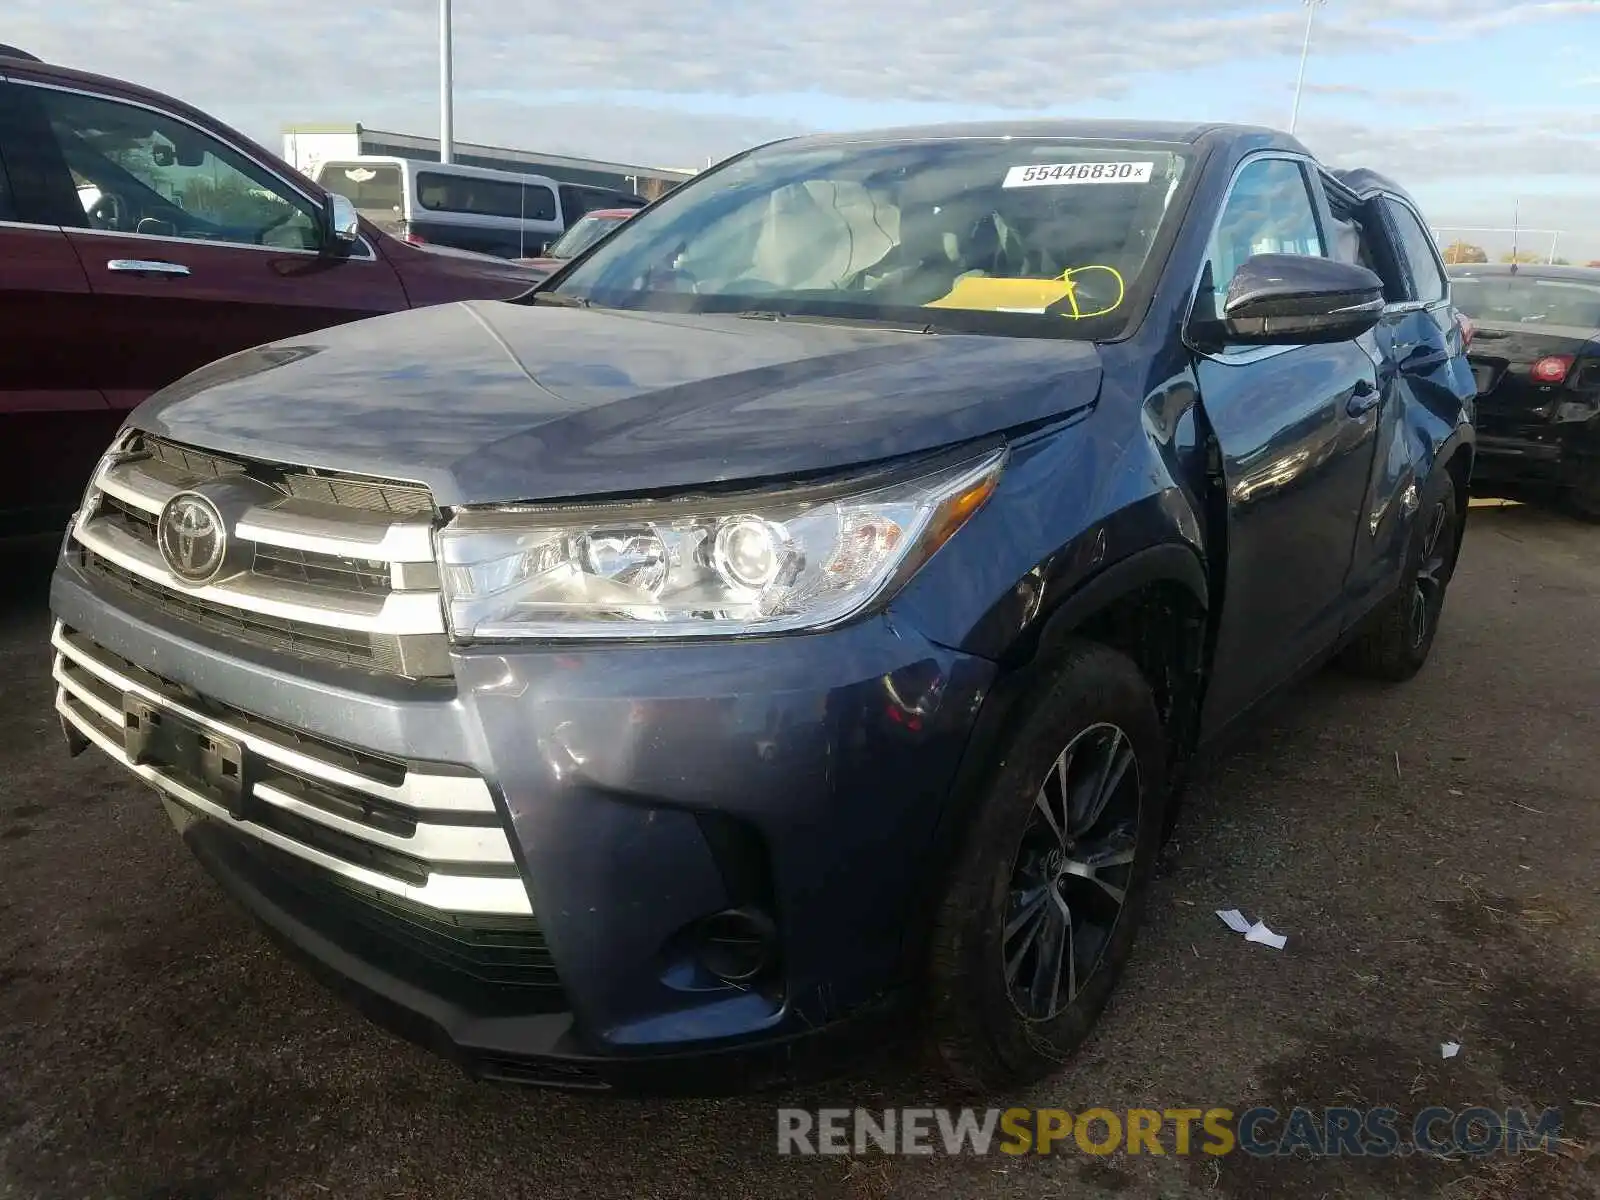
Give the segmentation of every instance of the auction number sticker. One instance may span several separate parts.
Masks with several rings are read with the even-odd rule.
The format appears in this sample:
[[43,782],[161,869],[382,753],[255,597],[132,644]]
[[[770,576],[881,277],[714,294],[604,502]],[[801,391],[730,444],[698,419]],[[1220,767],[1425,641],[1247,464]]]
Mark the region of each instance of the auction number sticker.
[[1155,166],[1153,162],[1124,162],[1049,164],[1014,166],[1009,169],[1003,182],[1004,188],[1109,183],[1146,183],[1151,180]]

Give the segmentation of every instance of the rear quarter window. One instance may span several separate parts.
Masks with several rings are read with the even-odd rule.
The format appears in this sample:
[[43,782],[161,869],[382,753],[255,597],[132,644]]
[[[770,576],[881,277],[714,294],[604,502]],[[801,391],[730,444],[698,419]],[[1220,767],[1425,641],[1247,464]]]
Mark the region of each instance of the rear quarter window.
[[1448,291],[1446,276],[1439,262],[1433,237],[1425,228],[1411,209],[1394,200],[1386,200],[1385,205],[1395,228],[1413,285],[1414,299],[1430,304],[1444,299]]

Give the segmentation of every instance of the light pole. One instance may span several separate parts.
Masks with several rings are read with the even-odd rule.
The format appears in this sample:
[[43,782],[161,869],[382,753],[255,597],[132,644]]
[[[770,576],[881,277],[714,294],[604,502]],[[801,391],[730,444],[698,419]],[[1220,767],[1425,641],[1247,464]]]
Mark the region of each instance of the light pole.
[[1288,132],[1293,134],[1296,129],[1315,15],[1317,9],[1328,0],[1302,0],[1307,10],[1305,31],[1296,84],[1293,104]]
[[440,26],[440,162],[447,164],[453,160],[453,67],[451,15],[451,0],[439,0]]

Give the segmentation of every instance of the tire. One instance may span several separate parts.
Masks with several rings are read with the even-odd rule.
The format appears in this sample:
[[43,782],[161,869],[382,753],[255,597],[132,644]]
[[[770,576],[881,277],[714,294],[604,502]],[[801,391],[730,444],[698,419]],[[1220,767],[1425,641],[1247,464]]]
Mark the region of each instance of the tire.
[[1355,674],[1393,682],[1409,680],[1427,660],[1439,625],[1448,585],[1455,569],[1460,543],[1461,503],[1452,477],[1441,469],[1429,501],[1419,508],[1400,585],[1391,597],[1372,613],[1341,656],[1341,664]]
[[[933,933],[930,966],[930,1036],[944,1073],[960,1086],[989,1093],[1040,1078],[1058,1068],[1090,1033],[1131,952],[1166,820],[1165,737],[1150,688],[1130,659],[1094,643],[1068,643],[1032,696],[1019,706],[1020,722],[1001,747],[951,875]],[[1073,972],[1057,971],[1054,996],[1049,995],[1049,959],[1070,944]],[[1086,820],[1106,765],[1116,782],[1104,788],[1099,818]],[[1071,749],[1064,777],[1073,805],[1063,804],[1061,763]],[[1063,817],[1070,817],[1068,838],[1057,836]],[[1062,936],[1062,912],[1073,937]]]
[[[1568,508],[1576,515],[1587,521],[1600,522],[1600,478],[1592,478],[1569,489],[1566,496]],[[1600,472],[1600,464],[1596,464],[1593,469]]]

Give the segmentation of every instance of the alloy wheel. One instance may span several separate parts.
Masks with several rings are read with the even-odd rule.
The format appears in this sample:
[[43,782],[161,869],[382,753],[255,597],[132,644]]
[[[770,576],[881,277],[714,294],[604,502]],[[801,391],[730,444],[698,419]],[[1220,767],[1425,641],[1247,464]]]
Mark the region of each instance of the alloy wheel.
[[1061,751],[1039,787],[1013,864],[1003,936],[1003,967],[1008,994],[1020,1015],[1031,1021],[1047,1021],[1059,1015],[1083,989],[1098,965],[1124,908],[1133,875],[1139,829],[1141,788],[1133,746],[1127,735],[1114,724],[1100,723],[1083,730]]
[[1421,646],[1427,637],[1432,623],[1442,608],[1444,596],[1450,573],[1451,538],[1445,536],[1450,524],[1450,505],[1442,499],[1435,506],[1430,515],[1420,563],[1414,580],[1410,624],[1410,635],[1413,648]]

